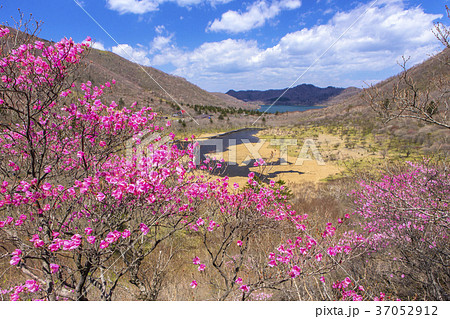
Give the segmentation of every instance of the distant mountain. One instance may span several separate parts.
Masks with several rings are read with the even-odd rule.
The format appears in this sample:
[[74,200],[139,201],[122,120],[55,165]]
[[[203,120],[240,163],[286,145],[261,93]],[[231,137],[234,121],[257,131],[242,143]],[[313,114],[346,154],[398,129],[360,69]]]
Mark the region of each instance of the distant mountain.
[[[253,90],[241,91],[237,91],[231,90],[226,93],[227,94],[245,102],[258,102],[261,104],[271,104],[277,101],[276,105],[306,105],[310,106],[317,105],[325,105],[328,100],[339,95],[347,89],[342,88],[338,88],[330,86],[326,88],[317,87],[311,84],[301,84],[288,90],[281,98],[279,98],[287,89],[274,89],[262,91]],[[353,93],[357,93],[358,89],[354,88],[355,89],[350,91]]]

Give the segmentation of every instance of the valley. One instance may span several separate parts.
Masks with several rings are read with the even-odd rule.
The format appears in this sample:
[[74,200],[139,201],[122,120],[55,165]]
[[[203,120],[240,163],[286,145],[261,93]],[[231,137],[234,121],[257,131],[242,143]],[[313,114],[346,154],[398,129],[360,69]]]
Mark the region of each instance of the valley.
[[[283,66],[294,56],[301,63],[307,54],[292,47],[295,31],[285,35],[273,46],[264,51],[256,40],[231,39],[231,32],[218,42],[205,42],[191,51],[174,43],[176,37],[163,24],[155,27],[151,50],[145,51],[146,45],[110,44],[94,43],[90,37],[79,43],[68,37],[56,42],[37,37],[41,24],[21,14],[17,28],[0,25],[0,300],[89,301],[383,301],[449,301],[450,124],[450,32],[444,24],[434,23],[434,36],[446,48],[409,68],[405,58],[398,74],[363,89],[350,86],[318,86],[305,83],[288,88],[262,86],[264,74],[253,73],[252,65],[272,74],[277,68],[263,59],[274,58]],[[253,77],[247,88],[212,93],[175,74],[194,75],[204,71],[199,81],[213,80],[220,74],[224,83],[242,86],[245,76]],[[206,35],[212,39],[234,11],[207,24]],[[137,21],[147,26],[163,3],[133,2],[132,10],[155,9],[151,19]],[[300,1],[275,1],[270,4],[275,13],[300,8]],[[233,56],[227,48],[238,44],[242,56],[253,53],[230,67]],[[131,23],[129,8],[121,8],[114,18]],[[340,60],[334,56],[328,61],[334,67],[327,80],[335,80]],[[96,12],[110,12],[125,2],[109,2]],[[171,75],[151,66],[155,63],[167,64],[172,59]],[[346,16],[345,12],[318,28],[322,30]],[[119,48],[125,49],[135,63],[116,54]],[[243,78],[229,79],[240,66]],[[398,2],[374,6],[374,10],[389,8]],[[171,20],[184,26],[184,15]],[[207,54],[215,56],[210,65],[205,64]],[[205,1],[200,9],[216,10]],[[373,50],[371,42],[359,54]],[[224,53],[218,50],[217,44],[228,46]],[[182,2],[172,2],[170,9],[175,10]],[[268,88],[263,90],[251,90],[252,85]],[[420,14],[422,9],[416,6],[412,13]],[[353,40],[344,46],[361,45]],[[289,53],[283,61],[281,50]],[[317,75],[324,65],[317,65]],[[267,35],[262,31],[255,39]],[[269,26],[274,31],[278,23]]]

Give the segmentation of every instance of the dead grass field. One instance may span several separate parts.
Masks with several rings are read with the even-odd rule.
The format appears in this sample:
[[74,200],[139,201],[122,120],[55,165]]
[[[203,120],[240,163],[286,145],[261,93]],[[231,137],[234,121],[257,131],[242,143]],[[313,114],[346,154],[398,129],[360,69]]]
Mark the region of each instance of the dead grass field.
[[[412,147],[399,146],[394,141],[377,137],[373,133],[368,134],[360,130],[341,127],[319,126],[306,126],[302,127],[292,127],[270,128],[260,131],[257,135],[260,139],[260,143],[248,144],[241,144],[232,146],[223,153],[213,153],[209,154],[211,158],[222,159],[226,162],[235,162],[240,166],[247,166],[248,160],[262,158],[269,164],[264,169],[264,174],[269,174],[276,180],[282,180],[290,184],[299,184],[310,183],[317,184],[343,177],[357,169],[369,169],[375,171],[386,162],[393,162],[399,160],[413,160],[421,157],[420,153]],[[300,156],[305,140],[312,140],[324,162],[320,165],[310,148],[306,147],[308,159],[298,160],[306,156]],[[297,143],[287,146],[287,162],[280,164],[280,147],[271,142],[275,139],[291,139],[290,144]],[[230,177],[232,183],[236,182],[243,186],[246,182],[247,176]],[[200,140],[210,138],[219,133],[206,133],[199,136]],[[256,173],[261,171],[261,167],[248,166],[249,170]]]

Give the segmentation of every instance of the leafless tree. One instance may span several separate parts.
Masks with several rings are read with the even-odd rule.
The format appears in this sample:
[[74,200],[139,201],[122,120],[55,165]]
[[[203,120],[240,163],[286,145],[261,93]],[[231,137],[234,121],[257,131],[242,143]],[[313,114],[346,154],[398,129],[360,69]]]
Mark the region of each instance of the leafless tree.
[[[450,36],[450,31],[443,23],[436,23],[433,32],[437,38],[446,48],[441,54],[436,57],[440,65],[438,75],[429,78],[425,85],[419,85],[411,74],[413,69],[407,69],[407,63],[409,59],[404,57],[401,63],[399,63],[402,70],[391,92],[384,92],[375,86],[370,87],[366,92],[366,99],[372,108],[387,122],[394,119],[403,118],[413,119],[436,125],[442,128],[450,129],[450,79],[449,75],[450,67],[449,56],[448,52],[450,48],[449,40]],[[447,13],[450,19],[450,9],[446,7]]]

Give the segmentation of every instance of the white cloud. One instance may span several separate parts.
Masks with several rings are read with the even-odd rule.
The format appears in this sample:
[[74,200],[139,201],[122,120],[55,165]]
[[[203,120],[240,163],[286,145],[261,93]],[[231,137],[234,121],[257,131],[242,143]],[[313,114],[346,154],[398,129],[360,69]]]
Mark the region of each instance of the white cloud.
[[196,5],[203,3],[208,3],[212,6],[219,4],[227,3],[233,0],[107,0],[107,5],[109,9],[119,12],[121,14],[129,13],[138,14],[144,14],[150,12],[159,10],[159,6],[165,2],[173,2],[177,4],[182,7],[188,7]]
[[111,51],[116,54],[122,57],[131,61],[139,64],[148,66],[150,63],[150,59],[147,57],[148,51],[142,48],[134,48],[127,44],[120,44],[112,47]]
[[184,54],[184,59],[181,59],[173,64],[178,67],[176,73],[180,75],[193,75],[197,73],[208,74],[233,74],[253,70],[253,65],[251,58],[261,51],[258,47],[256,41],[228,39],[218,42],[205,43],[193,51]]
[[142,14],[153,11],[157,10],[159,5],[158,1],[148,0],[107,0],[108,8],[112,10],[117,11],[121,14],[127,13]]
[[[441,46],[432,33],[433,21],[441,16],[425,13],[421,7],[405,8],[401,0],[380,0],[378,4],[368,11],[348,32],[343,35],[344,31],[366,11],[369,5],[361,5],[350,11],[337,13],[326,23],[286,34],[273,46],[264,48],[255,40],[233,39],[205,43],[192,50],[181,49],[174,41],[174,35],[163,30],[153,40],[149,48],[138,47],[134,48],[126,44],[121,45],[138,63],[169,69],[175,74],[181,76],[205,89],[212,91],[226,91],[230,89],[262,89],[287,87],[339,38],[337,42],[305,75],[298,83],[311,83],[321,86],[348,86],[353,85],[362,86],[364,81],[376,79],[382,80],[401,71],[397,63],[403,55],[412,57],[410,66],[427,58],[429,54],[437,51]],[[116,52],[127,58],[123,53]]]
[[159,34],[160,34],[164,33],[165,29],[165,26],[163,25],[159,25],[155,27],[155,32]]
[[[156,53],[152,58],[152,66],[171,64],[177,69],[173,72],[208,90],[249,89],[279,88],[289,86],[304,71],[368,9],[369,5],[361,5],[351,11],[336,13],[327,23],[285,34],[276,45],[266,48],[260,47],[256,41],[230,39],[218,42],[206,43],[191,51],[182,51],[173,45],[160,53]],[[338,86],[363,85],[363,81],[377,77],[381,80],[400,71],[397,63],[403,55],[412,56],[411,65],[428,58],[428,54],[434,52],[439,48],[439,44],[432,33],[433,21],[441,15],[426,14],[420,7],[406,9],[401,0],[382,0],[372,8],[346,33],[337,42],[316,65],[311,68],[299,82],[313,83],[324,86],[333,85]]]
[[93,42],[91,46],[92,48],[104,51],[106,50],[105,45],[100,42]]
[[154,38],[150,46],[149,52],[147,53],[152,54],[158,52],[160,53],[172,47],[171,44],[172,39],[173,35],[166,36],[160,35]]
[[281,0],[280,3],[281,8],[283,8],[291,10],[299,8],[301,5],[301,1],[297,0]]
[[230,10],[222,14],[221,19],[216,19],[208,25],[207,31],[224,31],[234,33],[244,32],[264,25],[266,21],[272,19],[278,15],[282,10],[286,9],[290,10],[298,8],[301,6],[301,1],[297,0],[289,0],[273,1],[270,3],[264,0],[259,0],[247,7],[247,11],[243,12],[239,12]]

